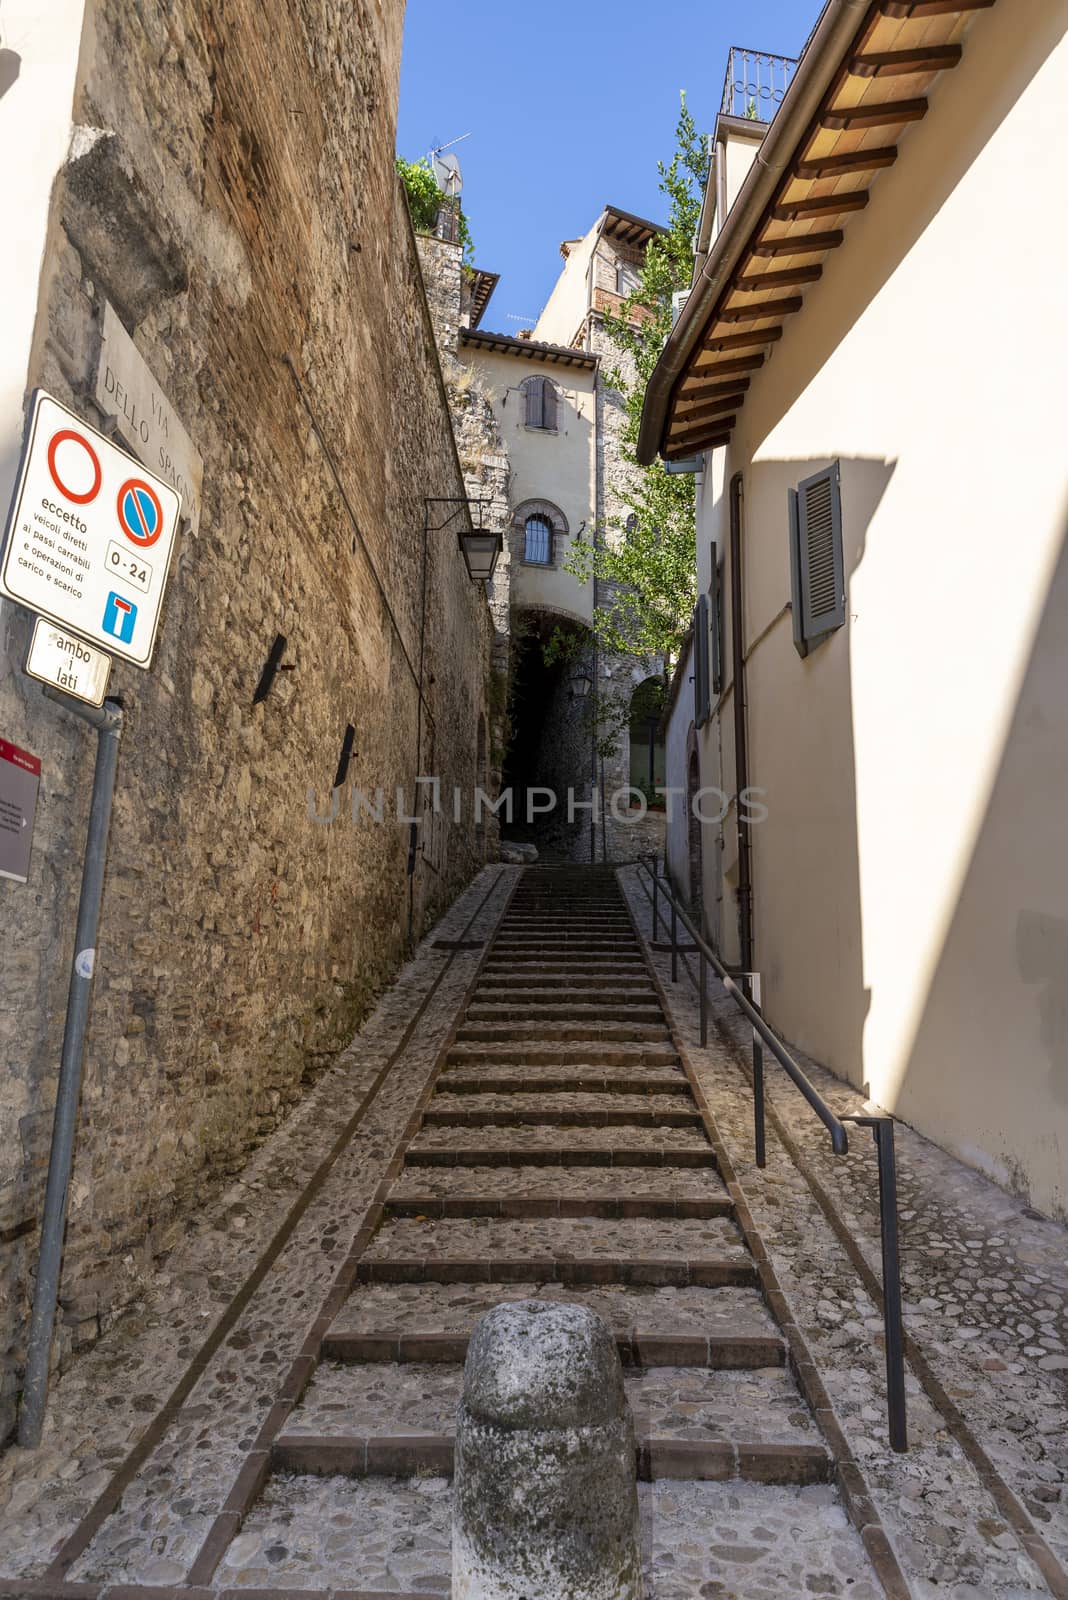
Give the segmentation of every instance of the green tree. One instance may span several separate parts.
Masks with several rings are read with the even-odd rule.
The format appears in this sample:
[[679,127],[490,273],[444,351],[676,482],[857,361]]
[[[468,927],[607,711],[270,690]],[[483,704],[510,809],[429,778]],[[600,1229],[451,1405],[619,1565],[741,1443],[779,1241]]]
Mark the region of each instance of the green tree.
[[574,543],[564,566],[583,581],[595,576],[611,587],[609,603],[595,608],[593,627],[604,649],[613,653],[663,656],[668,667],[676,660],[697,598],[693,475],[669,474],[660,460],[644,470],[637,465],[636,448],[646,386],[671,330],[673,293],[689,288],[693,269],[693,241],[698,225],[707,166],[707,140],[699,134],[683,93],[676,130],[676,149],[669,164],[659,163],[660,188],[670,202],[667,231],[650,239],[636,287],[615,312],[604,312],[605,327],[625,360],[605,377],[623,400],[622,458],[634,468],[632,487],[622,495],[624,514],[598,530],[598,538]]
[[[397,155],[396,168],[404,185],[413,226],[417,232],[433,234],[436,229],[439,211],[445,197],[439,188],[429,161],[425,157],[411,162]],[[469,266],[474,265],[474,246],[467,219],[461,207],[457,204],[460,241],[464,248],[464,261]]]

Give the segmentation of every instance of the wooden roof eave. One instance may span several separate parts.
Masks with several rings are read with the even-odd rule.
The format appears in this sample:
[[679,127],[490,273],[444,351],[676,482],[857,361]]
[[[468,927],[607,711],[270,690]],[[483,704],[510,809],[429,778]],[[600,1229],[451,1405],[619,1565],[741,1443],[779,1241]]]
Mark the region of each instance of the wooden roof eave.
[[[899,138],[926,114],[928,91],[940,72],[955,68],[961,60],[961,39],[972,13],[995,3],[991,0],[878,0],[872,6],[788,166],[704,324],[704,329],[672,391],[661,443],[665,458],[684,456],[703,446],[693,439],[700,395],[714,388],[729,389],[739,372],[758,369],[765,361],[765,350],[782,337],[784,320],[802,311],[803,295],[778,292],[819,281],[829,252],[842,246],[851,216],[867,207],[877,175],[897,161]],[[720,443],[730,430],[720,425],[713,436]],[[717,424],[708,418],[710,435]],[[753,324],[740,333],[738,324]],[[740,357],[739,347],[753,353]]]

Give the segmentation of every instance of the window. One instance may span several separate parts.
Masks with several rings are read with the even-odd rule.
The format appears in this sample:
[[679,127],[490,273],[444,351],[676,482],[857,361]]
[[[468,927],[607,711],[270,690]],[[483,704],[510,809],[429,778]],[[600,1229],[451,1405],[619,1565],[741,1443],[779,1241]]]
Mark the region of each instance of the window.
[[845,596],[839,462],[800,483],[796,490],[789,491],[790,543],[794,645],[801,657],[807,655],[812,647],[821,643],[845,622]]
[[693,616],[693,659],[694,715],[695,724],[699,729],[707,722],[710,714],[709,656],[709,604],[707,595],[699,595]]
[[557,391],[551,379],[542,377],[533,377],[525,380],[522,386],[525,396],[525,423],[527,427],[552,431],[557,429]]
[[616,293],[621,296],[627,296],[633,293],[639,286],[639,276],[637,268],[634,264],[617,259],[616,266]]
[[551,563],[552,555],[553,529],[548,517],[540,513],[531,515],[526,519],[525,528],[524,560],[529,563],[547,565]]

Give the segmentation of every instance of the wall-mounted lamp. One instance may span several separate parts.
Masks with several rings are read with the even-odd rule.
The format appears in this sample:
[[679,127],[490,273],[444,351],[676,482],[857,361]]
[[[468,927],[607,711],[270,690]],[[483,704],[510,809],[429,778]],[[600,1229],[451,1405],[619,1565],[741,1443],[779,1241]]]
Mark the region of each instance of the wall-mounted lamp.
[[580,671],[573,675],[569,683],[568,694],[569,700],[584,700],[588,695],[593,685],[593,680],[587,673]]

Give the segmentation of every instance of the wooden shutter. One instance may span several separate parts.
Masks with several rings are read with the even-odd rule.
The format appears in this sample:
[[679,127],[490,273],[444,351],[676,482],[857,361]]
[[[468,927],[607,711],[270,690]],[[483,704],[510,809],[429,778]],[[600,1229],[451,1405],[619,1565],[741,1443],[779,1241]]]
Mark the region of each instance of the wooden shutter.
[[537,378],[527,379],[525,386],[526,406],[526,413],[525,420],[528,427],[539,428],[543,426],[542,418],[543,410],[543,394],[544,380]]
[[556,414],[557,410],[557,397],[554,385],[546,378],[541,380],[542,398],[542,420],[541,425],[543,429],[555,430],[557,426]]
[[803,658],[808,655],[808,644],[805,638],[802,620],[800,533],[797,490],[791,488],[788,493],[789,529],[789,549],[790,557],[793,641],[797,653]]
[[710,714],[709,669],[709,607],[707,595],[700,595],[693,616],[693,651],[694,713],[695,725],[700,729],[707,721]]
[[719,566],[717,544],[711,543],[711,578],[709,590],[709,603],[711,636],[710,643],[710,680],[712,696],[717,697],[722,693],[724,681],[724,641],[722,575]]
[[798,486],[796,498],[798,567],[801,629],[804,640],[809,646],[845,622],[845,599],[839,465],[835,465],[805,480]]

